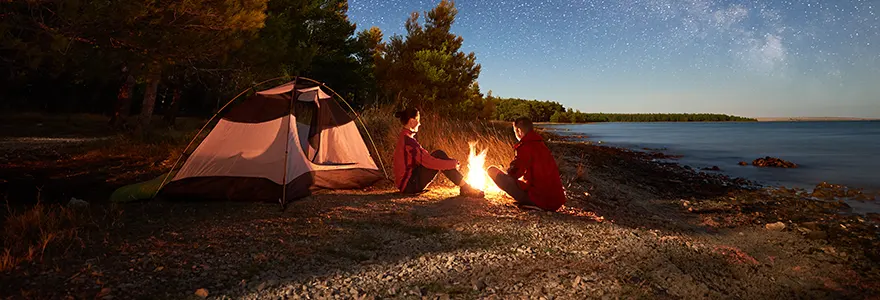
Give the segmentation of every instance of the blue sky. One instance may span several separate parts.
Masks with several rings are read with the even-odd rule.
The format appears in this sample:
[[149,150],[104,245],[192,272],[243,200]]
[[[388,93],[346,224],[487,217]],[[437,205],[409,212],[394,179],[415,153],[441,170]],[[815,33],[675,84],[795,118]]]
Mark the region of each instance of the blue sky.
[[[463,51],[475,53],[482,68],[479,81],[483,93],[491,90],[495,96],[558,101],[568,107],[590,112],[711,112],[757,117],[828,116],[880,118],[880,0],[854,1],[723,1],[701,0],[624,0],[606,1],[542,0],[456,1],[459,13],[452,31],[465,39]],[[360,30],[374,26],[380,27],[387,38],[395,34],[405,34],[403,24],[412,11],[428,11],[440,1],[418,0],[350,0],[349,16]]]

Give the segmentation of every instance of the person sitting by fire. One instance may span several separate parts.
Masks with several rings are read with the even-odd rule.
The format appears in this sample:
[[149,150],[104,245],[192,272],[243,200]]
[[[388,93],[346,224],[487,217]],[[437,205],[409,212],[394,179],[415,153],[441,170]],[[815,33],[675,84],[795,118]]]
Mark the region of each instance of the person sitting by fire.
[[395,117],[399,119],[403,126],[397,141],[394,154],[394,165],[395,185],[403,194],[414,194],[423,192],[428,185],[434,180],[437,174],[441,172],[460,189],[460,195],[474,197],[484,197],[484,193],[472,187],[464,181],[464,177],[459,170],[460,166],[458,161],[450,158],[443,150],[437,150],[429,154],[427,150],[422,147],[415,138],[421,124],[419,111],[413,107],[395,113]]
[[544,142],[543,138],[533,130],[533,125],[530,119],[524,117],[516,119],[513,123],[514,132],[518,142],[514,145],[515,157],[506,172],[495,166],[490,167],[487,172],[497,186],[508,194],[521,206],[534,206],[549,211],[555,211],[564,204],[566,200],[558,167],[549,149]]

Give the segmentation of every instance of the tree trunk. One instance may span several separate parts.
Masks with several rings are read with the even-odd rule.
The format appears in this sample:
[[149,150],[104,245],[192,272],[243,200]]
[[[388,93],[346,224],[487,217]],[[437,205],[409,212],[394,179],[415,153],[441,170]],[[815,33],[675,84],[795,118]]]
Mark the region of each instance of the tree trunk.
[[176,122],[176,118],[179,108],[181,93],[180,89],[176,86],[173,90],[173,94],[171,102],[165,113],[164,120],[169,126],[174,127]]
[[136,82],[133,76],[129,73],[128,73],[118,92],[113,114],[109,122],[114,127],[119,127],[125,123],[126,118],[130,115],[131,101],[133,90]]
[[146,79],[146,88],[144,96],[140,118],[137,131],[141,135],[145,135],[150,129],[150,125],[156,99],[158,86],[161,76],[161,71],[157,65],[150,68],[150,69]]

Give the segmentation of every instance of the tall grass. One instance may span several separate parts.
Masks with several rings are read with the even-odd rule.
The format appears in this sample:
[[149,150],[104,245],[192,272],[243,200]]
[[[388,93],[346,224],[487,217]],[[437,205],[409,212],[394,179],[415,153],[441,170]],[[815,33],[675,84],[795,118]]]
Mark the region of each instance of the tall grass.
[[66,207],[56,204],[48,206],[39,201],[36,205],[20,212],[15,212],[8,208],[7,215],[3,223],[2,242],[3,250],[0,254],[0,272],[8,271],[23,262],[31,262],[42,258],[46,251],[57,246],[79,241],[78,233],[80,228],[85,222],[84,215]]
[[[57,204],[46,204],[38,201],[36,205],[20,211],[7,210],[3,220],[2,243],[3,248],[0,252],[0,272],[8,271],[25,262],[39,261],[49,252],[66,251],[77,246],[85,248],[85,242],[79,237],[83,231],[96,226],[100,229],[107,225],[113,227],[122,212],[115,208],[99,214],[102,219],[96,219],[89,210],[76,210]],[[123,135],[116,135],[104,141],[79,149],[54,164],[72,171],[85,170],[105,177],[108,183],[123,184],[144,180],[168,170],[180,155],[183,148],[195,135],[196,130],[203,120],[194,120],[176,129],[164,128],[145,138],[136,139]],[[422,125],[416,138],[427,151],[444,150],[450,157],[459,160],[466,173],[470,142],[477,142],[478,151],[487,149],[486,165],[506,165],[513,157],[512,145],[515,141],[510,124],[505,122],[466,121],[443,118],[435,114],[423,113],[421,119]],[[393,176],[393,155],[398,136],[402,127],[390,107],[375,107],[366,110],[361,115],[377,148],[388,176]],[[93,124],[104,119],[82,119],[73,118],[73,122],[91,124],[97,135],[109,135],[110,131],[100,131],[102,125]],[[46,121],[47,127],[59,127],[68,126],[68,120],[54,120]],[[211,130],[207,130],[195,138],[194,146],[198,144]],[[39,161],[27,162],[35,167],[47,162]],[[45,132],[32,132],[24,136],[39,135]],[[440,179],[439,184],[449,184],[448,180]]]
[[[438,149],[446,152],[450,157],[458,160],[462,165],[463,171],[467,171],[467,160],[469,153],[469,142],[477,142],[477,151],[488,149],[486,160],[486,166],[497,165],[507,165],[513,157],[513,146],[515,139],[510,123],[484,121],[460,120],[445,118],[435,114],[421,112],[421,126],[416,138],[422,146],[430,152]],[[361,116],[379,151],[389,177],[393,175],[393,155],[398,137],[402,128],[391,107],[375,107],[365,110]]]

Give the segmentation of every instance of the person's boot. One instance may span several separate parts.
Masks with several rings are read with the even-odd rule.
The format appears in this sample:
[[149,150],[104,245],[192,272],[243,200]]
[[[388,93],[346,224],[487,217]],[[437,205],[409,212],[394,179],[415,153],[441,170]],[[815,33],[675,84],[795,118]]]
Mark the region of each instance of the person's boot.
[[474,188],[469,185],[469,184],[466,183],[460,186],[460,195],[462,196],[469,197],[484,198],[485,195],[484,192]]

